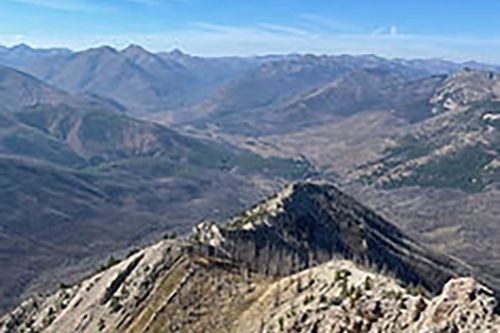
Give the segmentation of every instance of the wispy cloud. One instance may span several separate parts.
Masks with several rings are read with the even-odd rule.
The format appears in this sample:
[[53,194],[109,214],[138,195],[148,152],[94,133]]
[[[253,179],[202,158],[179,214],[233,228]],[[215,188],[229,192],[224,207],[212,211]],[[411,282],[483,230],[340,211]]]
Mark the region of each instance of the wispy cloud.
[[330,31],[342,33],[353,33],[360,32],[361,28],[355,24],[330,17],[325,17],[320,15],[314,14],[304,14],[299,17],[302,21],[302,23],[310,28],[317,30],[325,31]]
[[[115,8],[120,8],[120,3],[115,1],[114,5],[111,1],[75,0],[3,0],[6,1],[13,2],[32,5],[42,7],[58,10],[67,11],[78,11],[101,10]],[[160,0],[121,0],[124,2],[147,6],[159,5],[163,2]],[[185,0],[168,0],[168,2],[181,1],[187,1]]]
[[151,47],[161,47],[160,41],[173,39],[187,50],[195,53],[216,55],[227,54],[240,55],[274,53],[304,53],[337,54],[341,53],[364,54],[373,53],[388,57],[424,58],[433,57],[442,57],[447,59],[466,60],[473,58],[484,61],[500,62],[500,58],[494,55],[500,52],[500,39],[481,39],[474,36],[457,36],[419,35],[404,33],[396,26],[387,26],[371,31],[367,28],[365,32],[358,27],[356,32],[339,32],[309,28],[264,24],[260,24],[249,26],[233,26],[199,22],[184,30],[151,36]]
[[283,34],[288,36],[293,35],[297,36],[308,37],[313,36],[313,33],[305,29],[288,26],[272,24],[268,23],[262,23],[257,25],[257,28],[259,28],[265,31],[269,31],[273,33]]
[[[165,51],[174,48],[181,48],[190,53],[208,56],[231,55],[259,55],[272,53],[361,54],[372,53],[388,57],[421,58],[438,57],[455,60],[464,60],[474,59],[483,61],[500,63],[500,38],[478,38],[474,36],[418,35],[406,33],[395,26],[389,26],[358,32],[341,32],[317,29],[316,27],[306,28],[302,25],[293,26],[265,23],[243,26],[216,24],[209,22],[196,22],[187,25],[184,29],[169,30],[146,34],[142,33],[105,34],[101,35],[91,34],[48,36],[25,34],[23,41],[38,47],[59,46],[81,49],[106,44],[122,49],[130,43],[140,44],[154,51]],[[19,37],[0,35],[0,40],[11,45],[19,42]]]
[[92,2],[83,0],[6,0],[4,1],[14,2],[32,5],[54,9],[58,10],[71,11],[75,11],[90,10],[103,7]]
[[394,26],[391,26],[387,27],[378,27],[372,30],[370,33],[371,36],[390,36],[394,37],[400,35],[400,31],[399,31],[398,27]]

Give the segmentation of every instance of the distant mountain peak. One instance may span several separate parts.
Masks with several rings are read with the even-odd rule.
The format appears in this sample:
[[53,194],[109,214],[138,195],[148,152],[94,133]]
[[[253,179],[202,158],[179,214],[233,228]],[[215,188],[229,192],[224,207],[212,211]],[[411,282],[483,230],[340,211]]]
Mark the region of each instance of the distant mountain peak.
[[24,43],[20,43],[22,44],[18,44],[12,47],[11,46],[11,50],[26,51],[30,50],[28,51],[34,50],[33,48],[28,45]]
[[118,51],[112,47],[111,46],[103,45],[104,46],[94,47],[96,48],[91,48],[85,51],[82,52],[84,53],[103,53],[114,54],[118,54]]
[[169,52],[168,51],[168,55],[172,57],[177,58],[189,57],[189,55],[178,48],[176,48]]
[[141,46],[136,44],[131,44],[129,45],[121,51],[122,53],[127,54],[132,54],[147,53],[151,53]]
[[18,59],[22,59],[26,56],[30,57],[31,60],[33,60],[38,56],[42,57],[46,56],[59,55],[64,56],[72,53],[71,49],[63,48],[36,48],[24,43],[19,44],[9,48],[0,45],[0,50],[4,53],[10,54],[14,56],[14,57]]

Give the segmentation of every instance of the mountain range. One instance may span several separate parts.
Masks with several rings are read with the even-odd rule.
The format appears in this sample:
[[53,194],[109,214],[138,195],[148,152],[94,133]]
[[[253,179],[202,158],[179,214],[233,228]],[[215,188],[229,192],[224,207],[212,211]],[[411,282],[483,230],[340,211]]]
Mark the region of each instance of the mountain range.
[[86,93],[112,99],[133,111],[141,112],[164,111],[181,107],[202,98],[217,87],[253,65],[258,61],[233,58],[206,59],[187,55],[176,50],[169,53],[153,54],[136,45],[132,45],[121,51],[106,46],[78,52],[57,49],[43,50],[33,49],[25,45],[20,45],[0,52],[0,64],[26,72],[56,87],[72,93]]
[[[297,268],[309,270],[311,261],[318,265],[332,259],[332,253],[359,265],[368,260],[379,269],[387,265],[396,277],[410,283],[423,283],[427,289],[438,292],[452,273],[436,279],[436,286],[421,280],[429,272],[451,271],[474,276],[495,291],[500,287],[498,217],[500,213],[498,107],[500,80],[497,66],[474,62],[458,63],[437,59],[387,59],[372,55],[276,55],[243,58],[233,57],[209,58],[188,55],[180,51],[154,53],[134,44],[120,51],[106,46],[77,52],[64,49],[35,49],[25,45],[0,48],[0,238],[0,309],[8,309],[35,291],[53,291],[59,283],[72,284],[87,275],[110,255],[123,256],[131,249],[158,240],[162,235],[183,234],[202,219],[224,220],[291,181],[320,178],[336,183],[348,196],[330,189],[314,194],[318,201],[309,199],[308,185],[293,191],[302,198],[285,209],[300,217],[303,204],[317,209],[298,221],[292,217],[272,222],[306,228],[305,221],[324,231],[325,239],[311,248],[308,240],[287,231],[257,227],[259,240],[273,244],[273,255],[284,256],[292,250]],[[376,226],[341,229],[337,239],[321,226],[330,216],[321,203],[339,197],[352,202],[351,196],[377,212],[380,217],[351,203],[341,219],[361,221],[376,219]],[[217,228],[210,223],[203,226],[228,237],[243,234],[242,238],[207,250],[232,255],[234,248],[248,254],[256,235]],[[298,271],[272,272],[253,267],[259,274],[287,279]],[[366,238],[373,251],[357,253],[350,237],[357,241]],[[257,258],[240,258],[244,266],[259,265]],[[400,256],[405,252],[415,253],[425,261]],[[330,274],[326,268],[313,274]],[[415,272],[401,277],[401,270]],[[395,258],[394,246],[401,247]],[[384,223],[391,220],[397,228]],[[403,237],[404,242],[388,236]],[[338,244],[333,249],[324,244]]]
[[[479,69],[498,70],[496,66],[472,62],[462,64],[440,60],[389,60],[371,55],[359,56],[348,56],[281,55],[244,58],[232,57],[206,58],[191,56],[178,50],[168,52],[152,53],[137,45],[131,45],[121,51],[106,46],[75,52],[65,49],[34,49],[23,43],[13,47],[0,49],[0,64],[23,71],[67,92],[93,94],[111,99],[138,113],[159,112],[185,120],[190,120],[199,113],[231,111],[233,107],[252,110],[271,105],[332,80],[339,75],[360,68],[383,68],[410,76],[425,76],[435,74],[448,74],[464,67]],[[191,109],[197,110],[194,116]]]

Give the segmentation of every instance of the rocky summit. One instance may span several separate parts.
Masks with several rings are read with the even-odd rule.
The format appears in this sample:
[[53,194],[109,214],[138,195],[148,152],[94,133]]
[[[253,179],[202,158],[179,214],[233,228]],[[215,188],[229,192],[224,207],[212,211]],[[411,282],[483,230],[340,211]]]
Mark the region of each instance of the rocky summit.
[[111,260],[94,275],[72,286],[64,285],[51,295],[34,295],[0,320],[0,333],[29,332],[236,332],[499,332],[500,319],[496,313],[497,304],[494,291],[481,283],[482,277],[473,277],[473,271],[455,259],[430,251],[413,241],[397,228],[332,185],[318,182],[303,182],[289,185],[282,191],[235,217],[223,227],[209,220],[198,224],[191,235],[180,239],[166,239],[152,246],[132,252],[120,261]]

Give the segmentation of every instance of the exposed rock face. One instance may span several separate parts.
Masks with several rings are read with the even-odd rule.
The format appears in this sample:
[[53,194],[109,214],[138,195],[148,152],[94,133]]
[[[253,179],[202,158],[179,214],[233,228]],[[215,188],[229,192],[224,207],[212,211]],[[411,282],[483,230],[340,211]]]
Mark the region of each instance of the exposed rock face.
[[473,103],[491,101],[498,101],[500,94],[500,78],[497,72],[483,71],[478,71],[467,69],[463,69],[452,75],[445,82],[435,93],[430,101],[434,106],[433,112],[436,113],[447,111],[451,111],[469,106]]
[[210,224],[195,228],[194,238],[201,243],[200,249],[205,253],[211,255],[215,254],[246,265],[250,268],[265,274],[284,276],[305,268],[340,257],[386,269],[405,282],[416,285],[420,284],[434,292],[439,291],[445,282],[459,272],[465,275],[466,269],[454,260],[431,252],[423,248],[401,233],[400,230],[331,185],[322,183],[307,182],[291,185],[276,196],[260,204],[236,218],[227,227],[218,227]]
[[[327,333],[354,332],[358,333],[393,332],[425,333],[498,332],[500,325],[499,317],[494,314],[496,302],[491,291],[471,278],[454,279],[447,283],[441,295],[432,299],[428,299],[403,288],[392,279],[360,269],[348,262],[333,262],[317,267],[280,281],[280,285],[283,290],[292,289],[292,293],[284,291],[280,294],[281,303],[274,309],[267,309],[262,311],[270,314],[266,321],[264,332],[280,331],[285,332],[306,332]],[[301,292],[296,291],[297,281],[313,281],[309,288]],[[343,276],[338,272],[344,272]],[[266,304],[265,300],[260,302]]]
[[420,331],[443,332],[494,332],[499,329],[499,321],[495,314],[495,309],[497,305],[493,291],[482,285],[472,278],[461,278],[452,280],[445,285],[442,294],[432,300],[416,325],[416,330]]
[[151,294],[160,278],[173,266],[179,263],[181,256],[180,244],[172,241],[164,241],[132,255],[121,262],[72,287],[63,288],[56,293],[48,297],[36,296],[23,302],[17,309],[0,320],[0,333],[35,332],[52,332],[56,333],[71,332],[90,332],[107,331],[120,332],[136,311],[140,309]]

